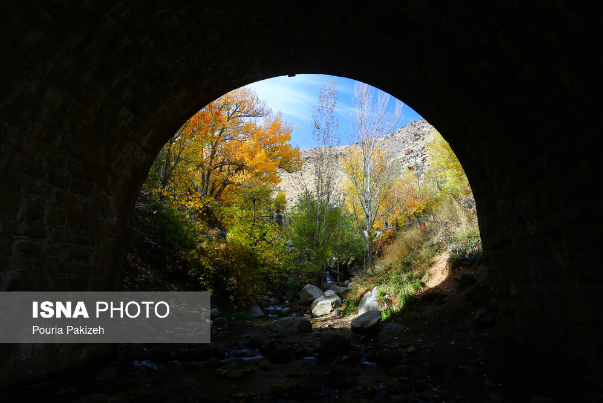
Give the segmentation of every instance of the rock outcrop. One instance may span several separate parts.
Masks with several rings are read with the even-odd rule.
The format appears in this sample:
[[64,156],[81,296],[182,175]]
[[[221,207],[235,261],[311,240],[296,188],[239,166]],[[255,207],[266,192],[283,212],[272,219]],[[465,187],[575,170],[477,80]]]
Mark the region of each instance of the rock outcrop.
[[304,304],[311,304],[315,299],[323,297],[324,295],[323,291],[319,287],[309,284],[307,284],[299,293],[300,300]]
[[379,324],[381,320],[381,311],[369,311],[360,315],[351,322],[351,330],[356,333],[363,334],[372,333],[376,333],[379,328]]
[[328,297],[327,296],[315,299],[311,305],[311,312],[314,317],[319,317],[328,315],[341,305],[341,299],[336,295]]
[[265,314],[261,308],[259,306],[256,301],[252,299],[249,306],[247,310],[247,314],[252,318],[263,317],[265,316]]
[[361,315],[369,311],[378,311],[379,307],[377,299],[378,297],[378,288],[376,285],[372,290],[365,293],[361,300],[359,305],[359,309],[358,313]]
[[[432,132],[435,128],[425,120],[421,119],[410,123],[392,133],[378,137],[377,142],[378,147],[387,152],[388,161],[399,163],[404,170],[415,170],[415,156],[416,158],[416,167],[420,173],[428,166],[425,151],[425,140],[432,138]],[[303,191],[301,176],[310,188],[313,183],[312,177],[315,149],[304,149],[299,151],[304,164],[301,173],[289,173],[282,169],[278,170],[277,174],[281,180],[279,188],[286,193],[288,206],[293,206]],[[336,182],[341,190],[344,178],[343,163],[343,157],[348,150],[357,143],[350,145],[333,147],[334,159],[337,164],[335,171]]]
[[294,334],[312,332],[312,324],[309,320],[305,318],[295,317],[288,317],[282,319],[276,320],[268,324],[269,330],[275,333],[284,334]]

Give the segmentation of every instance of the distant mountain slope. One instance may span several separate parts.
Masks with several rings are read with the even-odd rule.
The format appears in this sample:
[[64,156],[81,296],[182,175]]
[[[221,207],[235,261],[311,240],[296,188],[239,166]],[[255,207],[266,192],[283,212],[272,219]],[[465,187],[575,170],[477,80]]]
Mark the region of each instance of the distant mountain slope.
[[[396,131],[378,138],[377,143],[380,148],[388,153],[388,159],[392,161],[399,161],[402,169],[414,169],[415,163],[415,154],[418,169],[421,173],[428,164],[425,153],[425,139],[431,139],[434,127],[425,120],[421,119],[410,123]],[[311,185],[312,181],[313,149],[300,150],[300,154],[304,162],[303,171],[291,174],[279,169],[278,174],[281,180],[279,188],[286,193],[288,208],[292,207],[303,190],[303,181]],[[344,178],[342,167],[342,158],[348,149],[355,144],[350,145],[334,147],[338,166],[336,175],[338,184],[342,185]]]

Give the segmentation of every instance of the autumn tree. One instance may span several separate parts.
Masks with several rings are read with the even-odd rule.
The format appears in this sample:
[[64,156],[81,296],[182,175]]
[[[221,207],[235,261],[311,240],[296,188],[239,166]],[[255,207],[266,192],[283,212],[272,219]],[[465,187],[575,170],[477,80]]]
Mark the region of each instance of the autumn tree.
[[279,237],[280,229],[272,218],[271,207],[275,204],[271,197],[279,180],[277,173],[278,168],[293,172],[301,167],[299,151],[288,144],[292,127],[284,122],[280,114],[273,114],[251,89],[241,88],[225,95],[206,106],[185,123],[161,150],[147,177],[137,203],[135,218],[142,235],[150,228],[154,230],[144,240],[146,245],[162,245],[153,256],[166,256],[164,267],[193,277],[202,288],[212,293],[212,298],[221,305],[243,309],[251,297],[260,296],[282,268],[283,260],[280,255],[284,237]]
[[[293,243],[299,255],[305,262],[301,267],[307,276],[313,277],[323,275],[328,260],[332,258],[348,259],[362,256],[362,242],[349,215],[341,207],[330,204],[323,206],[321,221],[317,222],[316,217],[318,213],[318,203],[316,197],[311,193],[305,191],[299,198],[289,215],[290,223],[287,229],[289,238]],[[317,233],[324,236],[317,238]],[[325,228],[316,228],[320,225]],[[328,233],[328,238],[323,237]]]
[[375,227],[380,220],[384,224],[396,204],[395,190],[401,173],[398,165],[391,162],[384,150],[380,150],[378,146],[378,137],[389,133],[393,128],[401,113],[402,105],[398,100],[395,105],[393,113],[389,113],[389,95],[380,91],[377,95],[377,104],[373,107],[373,88],[364,83],[356,82],[354,88],[355,109],[352,122],[354,134],[359,141],[346,154],[344,158],[344,169],[348,183],[349,200],[348,205],[365,240],[368,266],[372,267],[373,249],[376,234]]
[[231,202],[229,207],[225,208],[225,218],[228,228],[227,241],[237,244],[252,252],[257,258],[259,265],[258,269],[265,282],[274,283],[284,269],[285,259],[285,244],[286,240],[282,233],[283,229],[274,214],[273,208],[278,201],[271,196],[273,192],[270,186],[264,185],[249,189],[242,189]]
[[287,202],[286,195],[283,191],[279,191],[275,197],[273,205],[273,209],[276,211],[280,212],[284,212],[287,207]]
[[460,163],[450,146],[444,139],[439,132],[434,130],[432,139],[426,142],[426,155],[430,165],[427,174],[427,178],[437,190],[440,193],[448,194],[452,196],[457,197],[465,192],[469,184],[468,180]]
[[150,177],[155,181],[155,190],[163,197],[169,197],[186,207],[191,213],[218,224],[222,220],[216,213],[218,205],[241,189],[249,189],[262,184],[276,185],[280,180],[277,175],[277,167],[293,173],[302,166],[298,150],[287,143],[290,139],[292,127],[284,122],[280,113],[273,114],[251,89],[244,87],[231,92],[209,104],[187,121],[161,151]]
[[294,243],[305,256],[310,259],[314,270],[318,271],[324,268],[328,258],[342,256],[334,256],[340,227],[344,218],[340,209],[341,195],[336,184],[337,156],[334,148],[339,142],[337,134],[338,122],[334,115],[337,99],[337,82],[326,82],[321,88],[318,104],[314,107],[312,133],[315,146],[311,151],[311,159],[312,163],[309,176],[305,178],[300,174],[303,190],[291,216],[290,235]]
[[311,179],[314,185],[305,189],[313,193],[317,201],[317,227],[321,227],[320,220],[324,218],[322,212],[326,209],[326,205],[337,204],[336,195],[336,168],[337,156],[334,150],[334,146],[338,145],[339,141],[337,134],[338,122],[334,115],[334,112],[337,101],[337,83],[333,81],[331,82],[326,82],[321,88],[318,105],[314,106],[312,133],[315,146],[312,150],[313,170]]

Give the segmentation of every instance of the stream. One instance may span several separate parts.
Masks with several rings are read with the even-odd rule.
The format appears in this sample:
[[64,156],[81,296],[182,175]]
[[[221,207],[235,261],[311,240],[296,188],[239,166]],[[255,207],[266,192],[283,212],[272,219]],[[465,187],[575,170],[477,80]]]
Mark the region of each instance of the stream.
[[[370,340],[361,339],[349,332],[349,323],[344,319],[312,319],[312,331],[298,334],[277,334],[270,331],[266,324],[282,318],[276,317],[279,305],[265,310],[271,313],[266,317],[212,328],[212,342],[208,344],[187,345],[183,344],[121,344],[112,346],[111,354],[97,361],[83,365],[77,369],[52,375],[0,392],[0,401],[73,402],[182,402],[313,401],[320,402],[343,401],[394,401],[425,402],[417,396],[425,385],[405,377],[392,377],[389,368],[375,363],[376,351]],[[351,347],[342,355],[333,355],[321,350],[321,341],[326,333],[338,333],[352,340]]]

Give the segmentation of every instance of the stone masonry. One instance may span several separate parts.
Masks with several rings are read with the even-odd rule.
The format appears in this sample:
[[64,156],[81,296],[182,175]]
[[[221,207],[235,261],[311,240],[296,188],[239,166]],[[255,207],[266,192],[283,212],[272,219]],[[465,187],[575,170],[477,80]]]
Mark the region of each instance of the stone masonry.
[[[419,112],[448,140],[461,161],[473,187],[499,325],[537,351],[558,358],[560,370],[594,383],[600,379],[603,350],[603,274],[599,260],[599,239],[603,225],[602,200],[603,169],[598,144],[601,128],[602,26],[599,15],[573,1],[539,2],[485,2],[468,5],[443,0],[392,2],[288,0],[209,2],[170,1],[30,2],[8,0],[0,4],[0,55],[0,290],[113,290],[120,289],[128,225],[137,193],[159,149],[184,121],[207,103],[233,89],[269,77],[302,73],[323,73],[359,79],[392,94]],[[85,354],[69,353],[69,347],[55,351],[54,365],[40,363],[53,357],[31,346],[0,348],[2,382],[8,383],[77,363]],[[36,361],[36,371],[28,371],[27,359]]]

